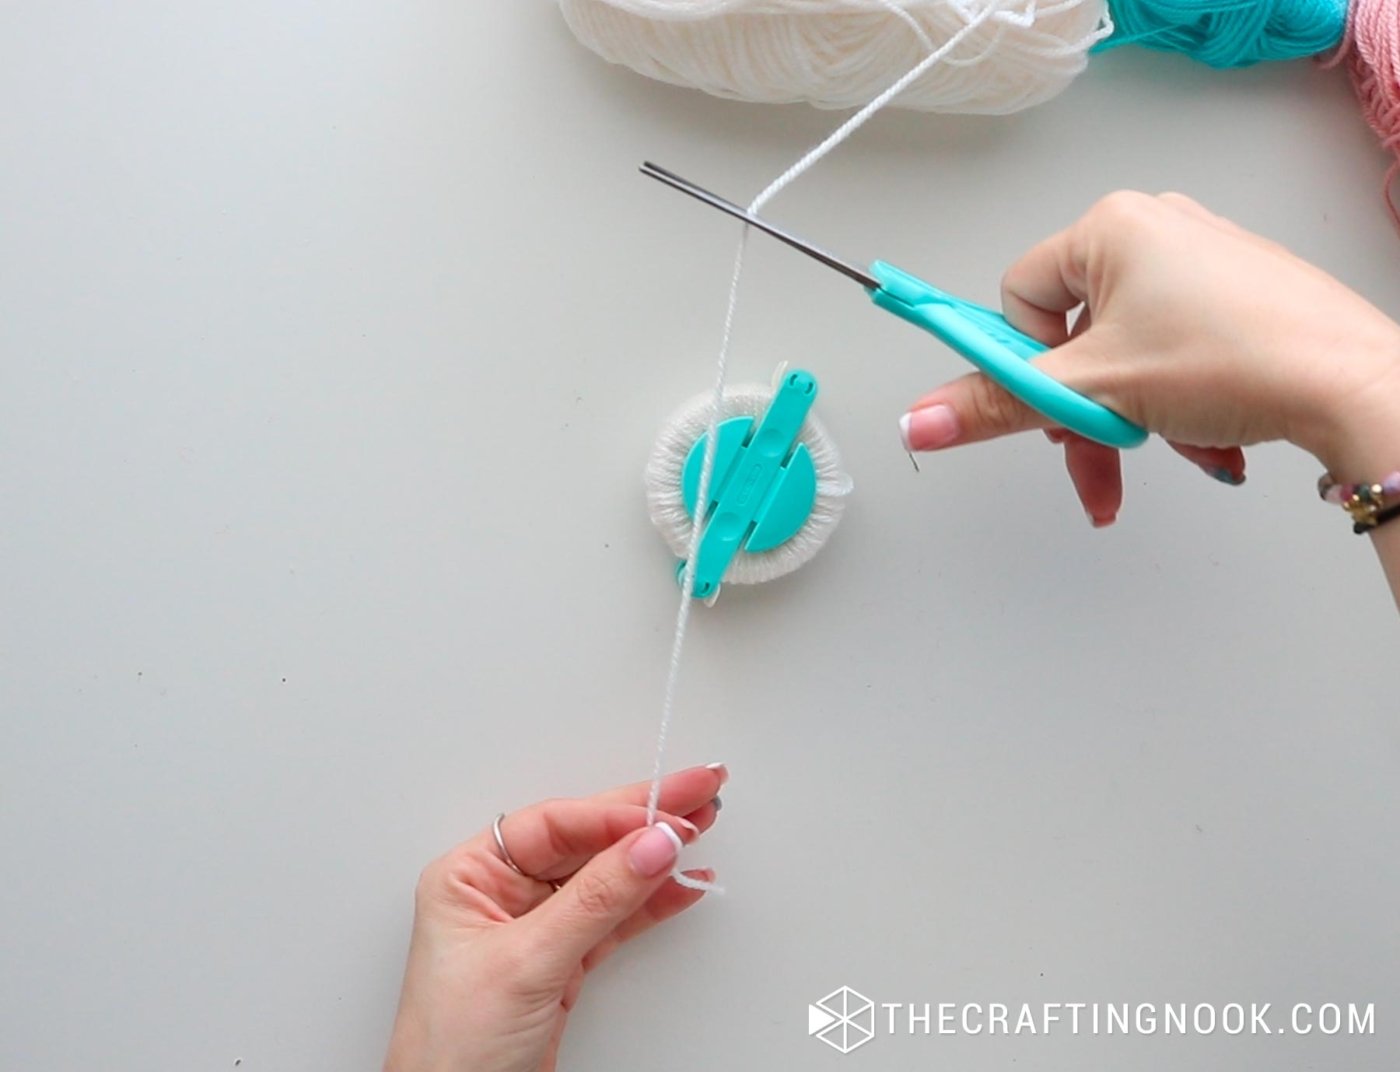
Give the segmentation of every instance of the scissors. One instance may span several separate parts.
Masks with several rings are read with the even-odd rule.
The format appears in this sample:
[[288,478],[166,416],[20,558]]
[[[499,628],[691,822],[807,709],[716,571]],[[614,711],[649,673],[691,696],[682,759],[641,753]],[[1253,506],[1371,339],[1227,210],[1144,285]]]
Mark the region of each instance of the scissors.
[[1037,368],[1030,360],[1050,348],[1014,328],[998,312],[948,294],[910,274],[879,260],[871,264],[868,271],[841,259],[669,171],[647,161],[640,169],[643,173],[735,217],[793,247],[862,285],[879,307],[934,335],[1021,401],[1059,425],[1086,438],[1113,447],[1132,448],[1145,442],[1147,431],[1108,408],[1075,391]]

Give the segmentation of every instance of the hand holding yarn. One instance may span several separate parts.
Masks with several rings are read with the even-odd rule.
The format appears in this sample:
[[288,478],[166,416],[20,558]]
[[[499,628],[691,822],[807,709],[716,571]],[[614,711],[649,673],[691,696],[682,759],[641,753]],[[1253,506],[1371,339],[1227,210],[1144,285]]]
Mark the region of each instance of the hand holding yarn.
[[[649,781],[621,787],[584,799],[546,801],[510,814],[499,823],[500,844],[489,828],[426,867],[418,884],[413,932],[401,997],[385,1067],[386,1072],[437,1072],[444,1069],[470,1069],[474,1072],[553,1072],[565,1022],[579,995],[585,974],[627,941],[697,903],[705,893],[678,885],[669,877],[681,843],[691,843],[714,823],[727,770],[716,765],[679,771],[661,780],[656,825],[649,825]],[[706,870],[690,874],[706,882],[714,877]]]
[[[1368,477],[1373,468],[1389,471],[1400,456],[1400,326],[1332,277],[1181,196],[1119,193],[1105,199],[1069,228],[1032,249],[1007,272],[1003,284],[1004,313],[1014,325],[1056,347],[1037,362],[1057,378],[1165,437],[1186,457],[1229,484],[1243,481],[1242,446],[1282,438],[1310,451],[1333,473]],[[976,373],[944,386],[918,401],[901,423],[911,449],[939,449],[1044,426],[1046,421]],[[1052,438],[1065,443],[1067,464],[1084,507],[1099,526],[1116,518],[1123,493],[1118,453],[1051,429]],[[1083,306],[1073,330],[1067,316]]]

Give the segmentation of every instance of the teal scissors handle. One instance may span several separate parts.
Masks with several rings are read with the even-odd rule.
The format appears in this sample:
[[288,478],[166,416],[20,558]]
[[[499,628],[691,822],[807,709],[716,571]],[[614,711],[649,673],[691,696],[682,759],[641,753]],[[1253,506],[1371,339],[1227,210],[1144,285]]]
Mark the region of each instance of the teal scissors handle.
[[1062,384],[1029,362],[1049,347],[1013,328],[1000,313],[952,296],[885,262],[875,262],[869,269],[881,286],[869,292],[876,305],[938,337],[1022,402],[1064,427],[1089,439],[1117,448],[1139,447],[1147,438],[1147,431],[1113,411]]

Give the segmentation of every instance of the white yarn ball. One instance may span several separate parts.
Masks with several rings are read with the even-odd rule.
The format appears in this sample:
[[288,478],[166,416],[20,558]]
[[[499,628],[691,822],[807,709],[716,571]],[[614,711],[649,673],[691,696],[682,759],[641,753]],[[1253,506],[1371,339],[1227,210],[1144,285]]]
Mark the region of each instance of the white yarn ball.
[[[727,584],[753,584],[775,579],[791,572],[808,562],[825,544],[838,524],[853,483],[842,470],[839,451],[820,421],[809,412],[799,437],[809,450],[817,476],[817,492],[812,511],[800,530],[790,539],[769,551],[736,554],[722,581]],[[682,470],[695,443],[707,432],[713,395],[705,391],[678,408],[665,422],[643,474],[650,517],[677,558],[685,559],[689,548],[693,520],[685,507],[682,488]],[[761,385],[726,387],[720,422],[736,416],[758,417],[766,411],[774,396],[774,388]]]
[[894,102],[895,106],[936,112],[1008,114],[1042,102],[1061,92],[1086,66],[1089,47],[1112,31],[1104,0],[689,0],[559,0],[564,17],[582,42],[604,58],[665,82],[701,89],[716,96],[768,103],[804,101],[829,109],[864,105],[990,8],[985,20],[943,60],[910,85]]

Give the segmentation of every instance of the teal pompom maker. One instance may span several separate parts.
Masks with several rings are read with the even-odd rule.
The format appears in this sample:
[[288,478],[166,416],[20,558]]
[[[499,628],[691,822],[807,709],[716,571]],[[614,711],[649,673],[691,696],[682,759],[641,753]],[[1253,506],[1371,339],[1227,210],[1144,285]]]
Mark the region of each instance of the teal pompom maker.
[[679,559],[674,570],[679,584],[689,575],[694,597],[713,603],[724,583],[752,584],[774,579],[800,567],[816,553],[834,530],[852,482],[841,471],[838,452],[812,410],[820,388],[811,372],[779,368],[773,386],[732,387],[725,392],[694,569],[688,571],[686,561],[708,441],[711,395],[699,396],[673,414],[661,432],[647,468],[646,484],[651,517]]

